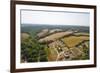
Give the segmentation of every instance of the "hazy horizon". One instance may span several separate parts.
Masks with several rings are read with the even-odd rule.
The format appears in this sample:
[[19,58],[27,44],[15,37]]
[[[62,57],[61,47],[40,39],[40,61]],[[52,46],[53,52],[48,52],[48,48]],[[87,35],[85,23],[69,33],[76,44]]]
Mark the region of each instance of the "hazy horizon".
[[[83,26],[85,25],[69,25],[65,24],[67,25],[63,24],[65,25],[61,24],[34,24],[24,23],[20,25],[33,25],[34,26],[35,25],[40,26],[44,25],[49,26],[57,26],[55,25],[60,26]],[[88,27],[90,26],[85,26],[87,27]]]

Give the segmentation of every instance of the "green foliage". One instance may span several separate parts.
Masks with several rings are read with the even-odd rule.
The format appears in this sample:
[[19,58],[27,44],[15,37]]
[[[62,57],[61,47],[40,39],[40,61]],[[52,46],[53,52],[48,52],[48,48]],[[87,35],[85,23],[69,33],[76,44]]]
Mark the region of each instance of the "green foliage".
[[[83,46],[83,50],[84,54],[81,58],[84,60],[89,59],[89,47],[88,47],[84,45]],[[89,43],[88,44],[89,46]]]
[[43,61],[47,61],[47,56],[44,49],[44,45],[39,44],[36,39],[35,39],[31,37],[23,41],[21,41],[21,60],[25,62],[34,62]]

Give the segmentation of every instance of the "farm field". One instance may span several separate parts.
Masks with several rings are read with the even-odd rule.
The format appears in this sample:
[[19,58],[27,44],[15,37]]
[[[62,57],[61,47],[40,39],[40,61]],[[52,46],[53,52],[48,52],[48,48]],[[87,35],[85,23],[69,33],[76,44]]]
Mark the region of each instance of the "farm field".
[[69,26],[65,25],[67,26],[62,25],[56,26],[52,25],[54,26],[46,25],[26,25],[26,24],[21,26],[21,61],[22,63],[29,62],[40,62],[57,61],[62,61],[81,60],[85,60],[89,59],[89,48],[90,50],[89,43],[89,27],[81,26]]
[[75,46],[83,41],[89,40],[89,36],[83,36],[85,35],[81,36],[72,36],[66,37],[62,39],[65,44],[69,47],[70,47],[70,48]]

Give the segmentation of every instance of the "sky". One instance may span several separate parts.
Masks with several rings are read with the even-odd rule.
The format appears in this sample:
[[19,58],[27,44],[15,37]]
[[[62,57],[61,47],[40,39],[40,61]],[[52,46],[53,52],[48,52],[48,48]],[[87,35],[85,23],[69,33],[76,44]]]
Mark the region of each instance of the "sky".
[[40,24],[51,25],[69,25],[84,26],[89,26],[90,22],[89,24],[90,20],[90,17],[89,19],[90,15],[90,14],[86,12],[82,13],[83,12],[79,13],[81,12],[69,12],[65,11],[67,12],[63,11],[65,12],[55,11],[41,11],[43,10],[38,11],[26,10],[21,10],[21,24],[34,24],[32,25],[36,24]]

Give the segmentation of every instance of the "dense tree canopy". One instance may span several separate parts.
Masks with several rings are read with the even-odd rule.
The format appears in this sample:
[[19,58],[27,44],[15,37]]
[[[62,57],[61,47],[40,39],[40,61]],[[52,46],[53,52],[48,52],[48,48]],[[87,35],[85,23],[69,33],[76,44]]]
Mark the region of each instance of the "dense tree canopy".
[[36,62],[43,61],[47,61],[47,57],[46,53],[44,49],[45,46],[41,44],[38,43],[36,39],[34,39],[31,37],[30,37],[26,39],[21,42],[21,54],[22,62]]

